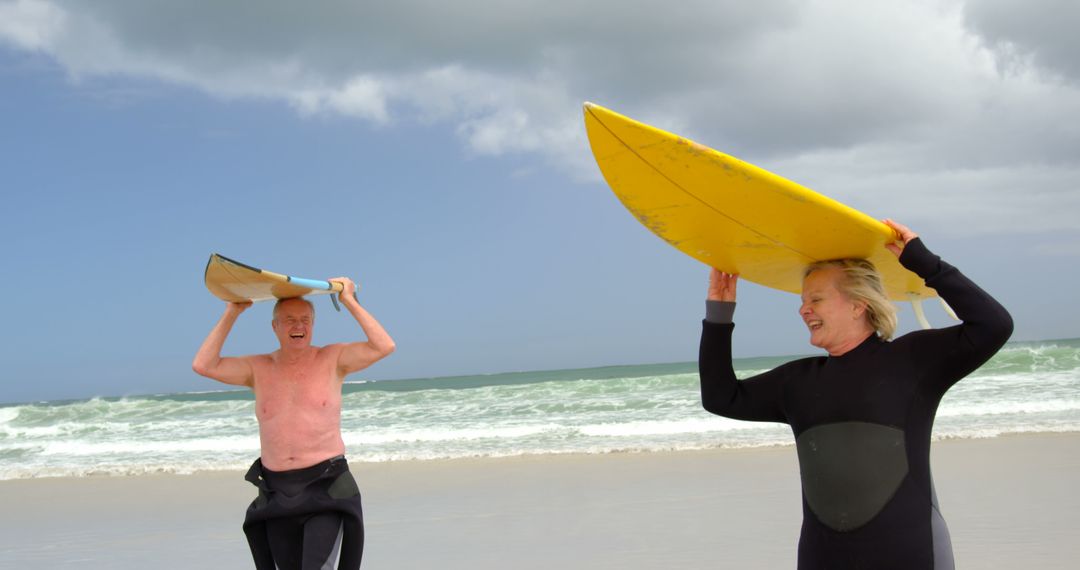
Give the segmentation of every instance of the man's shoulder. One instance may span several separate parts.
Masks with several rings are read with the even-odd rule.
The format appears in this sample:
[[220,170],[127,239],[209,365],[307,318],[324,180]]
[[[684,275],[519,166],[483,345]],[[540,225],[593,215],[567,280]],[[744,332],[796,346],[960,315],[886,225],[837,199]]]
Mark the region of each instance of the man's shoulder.
[[246,359],[255,364],[269,364],[273,362],[276,351],[271,353],[253,354],[242,357]]
[[325,354],[330,353],[341,350],[347,343],[332,343],[322,346],[312,346],[312,348],[316,349],[318,354]]

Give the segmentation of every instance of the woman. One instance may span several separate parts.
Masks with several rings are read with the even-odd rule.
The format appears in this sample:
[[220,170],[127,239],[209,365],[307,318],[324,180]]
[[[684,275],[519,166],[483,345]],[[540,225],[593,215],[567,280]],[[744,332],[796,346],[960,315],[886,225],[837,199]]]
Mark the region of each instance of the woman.
[[794,361],[744,381],[737,381],[730,361],[737,276],[712,270],[699,359],[703,408],[729,418],[787,423],[793,428],[800,465],[804,513],[798,552],[798,569],[952,569],[953,561],[948,532],[938,508],[929,466],[930,437],[937,406],[948,389],[991,357],[1012,334],[1012,319],[1003,307],[954,268],[927,250],[915,233],[899,223],[884,221],[900,235],[902,244],[887,245],[903,266],[919,275],[951,305],[964,324],[944,329],[913,332],[890,342],[895,326],[895,308],[889,303],[874,267],[864,260],[844,260],[814,264],[805,273],[800,314],[810,333],[810,343],[827,351],[828,355]]

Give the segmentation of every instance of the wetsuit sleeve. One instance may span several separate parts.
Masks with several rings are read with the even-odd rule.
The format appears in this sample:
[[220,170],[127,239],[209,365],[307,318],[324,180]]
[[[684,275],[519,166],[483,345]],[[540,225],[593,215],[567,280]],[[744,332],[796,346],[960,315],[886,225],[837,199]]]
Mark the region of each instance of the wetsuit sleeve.
[[952,307],[962,324],[944,329],[911,333],[911,357],[929,367],[923,375],[922,382],[928,389],[941,393],[984,363],[1000,349],[1012,334],[1013,328],[1012,318],[1003,306],[955,268],[928,250],[921,240],[917,238],[906,245],[900,258],[901,264],[921,277]]
[[710,300],[706,302],[706,315],[705,320],[708,322],[725,324],[726,323],[732,323],[736,302]]
[[736,377],[732,364],[731,340],[734,327],[734,323],[716,323],[704,320],[699,353],[699,372],[703,408],[711,413],[735,419],[754,421],[768,421],[788,423],[782,408],[783,367],[740,381]]

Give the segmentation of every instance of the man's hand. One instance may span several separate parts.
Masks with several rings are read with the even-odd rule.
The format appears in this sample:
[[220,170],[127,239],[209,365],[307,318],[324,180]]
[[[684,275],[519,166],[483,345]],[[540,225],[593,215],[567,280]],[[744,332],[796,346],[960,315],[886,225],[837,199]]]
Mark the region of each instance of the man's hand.
[[232,316],[237,316],[252,306],[252,301],[246,301],[244,302],[228,302],[226,306],[226,313],[230,313]]
[[336,277],[327,280],[332,283],[336,282],[343,284],[343,290],[339,293],[339,298],[343,303],[349,300],[355,300],[356,298],[357,285],[350,279],[346,277]]

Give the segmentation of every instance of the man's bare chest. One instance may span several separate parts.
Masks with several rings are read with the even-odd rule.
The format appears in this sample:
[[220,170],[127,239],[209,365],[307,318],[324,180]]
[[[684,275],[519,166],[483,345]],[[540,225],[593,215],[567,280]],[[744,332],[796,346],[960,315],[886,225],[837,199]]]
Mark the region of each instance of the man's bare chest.
[[333,365],[314,358],[307,361],[290,363],[269,361],[256,368],[254,388],[259,415],[276,414],[284,410],[294,412],[313,411],[340,406],[340,382]]

